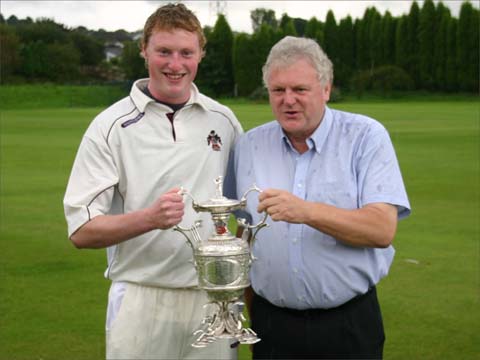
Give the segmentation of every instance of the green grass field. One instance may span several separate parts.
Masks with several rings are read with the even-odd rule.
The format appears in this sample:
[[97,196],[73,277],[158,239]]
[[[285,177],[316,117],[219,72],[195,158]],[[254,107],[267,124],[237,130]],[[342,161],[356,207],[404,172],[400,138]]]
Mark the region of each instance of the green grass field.
[[[390,274],[379,285],[379,296],[383,311],[387,337],[384,359],[472,359],[480,356],[479,326],[480,322],[479,241],[479,133],[480,109],[477,101],[431,102],[355,102],[331,104],[335,108],[367,114],[381,121],[389,130],[397,152],[413,211],[411,217],[401,222],[394,242],[397,252]],[[0,111],[0,196],[0,359],[104,359],[104,322],[108,281],[103,278],[106,261],[105,251],[76,249],[68,242],[62,204],[63,195],[77,147],[88,124],[100,108],[62,108],[56,109],[6,110]],[[268,105],[230,102],[231,106],[246,129],[270,120],[272,116]],[[249,359],[250,355],[247,346],[241,346],[240,359]]]

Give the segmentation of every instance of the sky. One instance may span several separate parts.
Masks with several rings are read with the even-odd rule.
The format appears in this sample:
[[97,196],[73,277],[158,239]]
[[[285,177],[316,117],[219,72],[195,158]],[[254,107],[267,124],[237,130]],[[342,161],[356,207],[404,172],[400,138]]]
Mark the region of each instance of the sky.
[[[30,17],[35,20],[39,18],[49,18],[70,28],[83,26],[91,30],[103,29],[107,31],[113,31],[121,29],[131,32],[143,29],[146,18],[158,7],[171,1],[138,0],[134,1],[78,1],[0,0],[0,11],[6,19],[12,15],[20,19]],[[294,18],[298,17],[308,20],[314,17],[321,21],[325,21],[328,10],[332,10],[337,22],[349,15],[353,18],[362,18],[365,11],[368,7],[375,7],[382,15],[388,10],[394,16],[400,16],[409,12],[412,0],[354,1],[336,0],[308,1],[198,1],[181,1],[196,14],[203,26],[213,26],[216,20],[217,6],[224,10],[228,22],[233,31],[252,33],[250,11],[257,8],[274,9],[277,20],[285,13]],[[458,0],[451,1],[441,1],[450,9],[453,16],[458,17],[462,1]],[[421,8],[424,0],[418,0],[418,4]],[[471,3],[478,8],[476,0]]]

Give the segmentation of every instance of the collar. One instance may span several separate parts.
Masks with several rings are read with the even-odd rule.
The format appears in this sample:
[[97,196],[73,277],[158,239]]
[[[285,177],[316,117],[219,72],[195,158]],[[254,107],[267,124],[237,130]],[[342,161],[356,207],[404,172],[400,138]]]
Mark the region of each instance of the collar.
[[[144,113],[146,108],[150,103],[155,104],[166,107],[166,106],[158,103],[153,99],[145,94],[141,89],[145,88],[148,84],[149,78],[141,79],[134,82],[130,93],[130,97],[137,108],[140,112]],[[194,105],[198,105],[207,111],[208,108],[196,85],[192,83],[191,86],[191,94],[189,99],[184,107]]]
[[[306,140],[308,148],[315,151],[320,154],[322,148],[327,138],[331,128],[333,118],[331,110],[325,105],[325,110],[324,115],[319,125],[312,135]],[[285,145],[291,149],[294,149],[290,141],[286,135],[282,129],[281,136]]]

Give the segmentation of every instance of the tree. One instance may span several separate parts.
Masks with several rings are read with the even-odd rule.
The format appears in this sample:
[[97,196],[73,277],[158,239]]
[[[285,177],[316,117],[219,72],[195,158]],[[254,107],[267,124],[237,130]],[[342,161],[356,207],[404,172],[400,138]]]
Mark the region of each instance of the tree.
[[363,70],[367,68],[369,63],[368,52],[368,36],[367,20],[365,15],[363,19],[357,19],[354,24],[355,36],[355,46],[356,62],[356,66],[357,70]]
[[21,56],[23,61],[22,67],[20,73],[30,80],[39,79],[47,79],[48,56],[47,47],[43,41],[40,40],[38,41],[26,43],[21,50]]
[[305,37],[313,39],[315,39],[319,45],[323,47],[324,42],[323,29],[322,23],[314,17],[312,17],[307,23],[305,29]]
[[456,43],[457,35],[457,25],[458,21],[454,18],[450,18],[448,25],[446,36],[446,48],[445,83],[446,81],[445,88],[448,91],[453,91],[457,89],[457,41]]
[[408,72],[409,64],[409,46],[407,28],[408,30],[408,18],[404,15],[397,20],[395,35],[395,64],[399,67]]
[[470,2],[464,2],[461,7],[460,12],[457,30],[457,64],[461,65],[458,69],[458,81],[461,90],[468,91],[478,91],[479,77],[479,20],[479,11],[474,9]]
[[370,68],[372,72],[375,67],[381,66],[382,61],[382,37],[380,36],[381,32],[381,21],[382,21],[380,13],[373,7],[369,9],[368,18],[368,34],[369,54]]
[[14,15],[12,15],[7,19],[6,23],[9,25],[14,26],[18,24],[19,23],[19,19]]
[[435,24],[435,6],[432,0],[426,0],[424,3],[420,13],[419,32],[419,53],[420,57],[419,61],[420,67],[420,78],[423,89],[433,90],[434,86],[434,43],[435,33],[436,29]]
[[47,45],[47,49],[48,63],[46,75],[47,79],[51,80],[55,82],[60,82],[74,80],[78,78],[80,66],[80,54],[79,52],[72,43],[67,43],[63,44],[58,42],[56,42]]
[[99,64],[105,58],[104,52],[104,48],[103,44],[91,36],[86,35],[86,34],[79,31],[73,31],[70,35],[74,45],[80,53],[80,64],[87,66],[95,66]]
[[330,59],[334,65],[334,67],[340,62],[339,56],[339,51],[338,47],[339,43],[338,38],[338,31],[336,21],[333,13],[330,9],[327,13],[324,28],[324,41],[323,48],[327,55]]
[[254,93],[260,94],[264,92],[262,77],[262,68],[265,62],[271,47],[284,35],[280,29],[276,31],[266,24],[263,24],[258,31],[251,35],[243,34],[237,35],[235,39],[234,52],[234,62],[235,80],[237,91],[237,95],[242,96],[250,96]]
[[270,26],[275,30],[278,26],[274,11],[269,9],[262,8],[258,8],[251,11],[250,16],[252,23],[253,32],[257,32],[264,23]]
[[335,68],[335,81],[336,85],[342,87],[347,86],[350,80],[354,66],[354,35],[352,18],[349,16],[341,20],[338,27],[338,59]]
[[280,22],[280,28],[283,36],[298,36],[293,20],[293,19],[286,14],[283,14],[281,19]]
[[[262,68],[273,45],[281,39],[285,34],[281,31],[274,31],[270,26],[263,25],[258,33],[254,34],[252,38],[255,50],[255,57],[257,65],[257,69],[254,69],[255,78],[256,78],[258,82],[258,86],[263,86],[262,79]],[[291,20],[289,24],[292,24]]]
[[37,40],[27,44],[22,48],[21,53],[23,60],[23,64],[20,73],[30,80],[47,80],[55,82],[73,80],[77,78],[80,61],[80,55],[77,49],[70,43],[64,44],[57,42],[48,44],[41,40]]
[[220,14],[218,17],[213,29],[209,35],[206,48],[207,56],[203,59],[199,69],[199,73],[197,77],[197,83],[201,86],[202,90],[214,96],[229,96],[233,95],[234,89],[234,83],[232,57],[233,41],[233,34],[229,25],[224,15]]
[[41,41],[47,44],[58,43],[67,43],[71,41],[69,32],[63,25],[55,23],[52,19],[43,18],[31,23],[27,22],[20,22],[16,28],[17,33],[21,39],[23,43],[28,43],[37,41]]
[[437,31],[435,32],[434,43],[434,67],[433,72],[435,84],[435,88],[439,90],[446,90],[446,73],[447,43],[446,45],[448,27],[451,16],[449,9],[445,7],[442,3],[439,3],[436,10],[436,15]]
[[[236,91],[236,96],[248,96],[257,88],[262,85],[261,84],[260,76],[254,76],[257,74],[252,74],[252,70],[258,68],[259,64],[256,59],[256,50],[255,45],[249,34],[242,33],[237,35],[234,42],[233,58],[234,70],[234,75]],[[249,56],[245,56],[245,54],[249,54]]]
[[420,76],[419,61],[419,29],[420,9],[417,2],[415,0],[411,6],[406,22],[406,26],[405,33],[406,39],[405,65],[401,66],[409,73],[413,80],[416,88],[419,88],[421,83]]
[[142,78],[148,77],[148,72],[145,65],[145,59],[141,56],[140,51],[140,47],[138,41],[125,41],[123,51],[120,60],[120,66],[122,69],[126,80],[132,81],[137,79]]
[[15,74],[21,65],[20,50],[20,40],[14,31],[11,27],[5,24],[0,24],[0,42],[1,46],[0,57],[0,78],[1,84],[8,80],[11,76]]
[[395,65],[395,21],[388,10],[383,17],[381,23],[381,43],[382,53],[381,64],[386,65]]
[[296,34],[300,37],[303,37],[305,34],[307,22],[305,19],[299,18],[294,18],[292,19]]

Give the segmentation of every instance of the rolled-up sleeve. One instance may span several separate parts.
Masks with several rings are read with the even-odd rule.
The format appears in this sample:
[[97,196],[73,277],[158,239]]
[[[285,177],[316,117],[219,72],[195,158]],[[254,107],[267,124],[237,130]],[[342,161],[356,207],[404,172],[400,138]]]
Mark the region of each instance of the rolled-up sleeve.
[[366,141],[362,143],[359,150],[361,152],[357,169],[360,200],[359,198],[360,207],[370,203],[379,202],[389,203],[397,207],[399,219],[410,215],[410,206],[395,151],[387,130],[383,127],[378,125],[372,127]]

